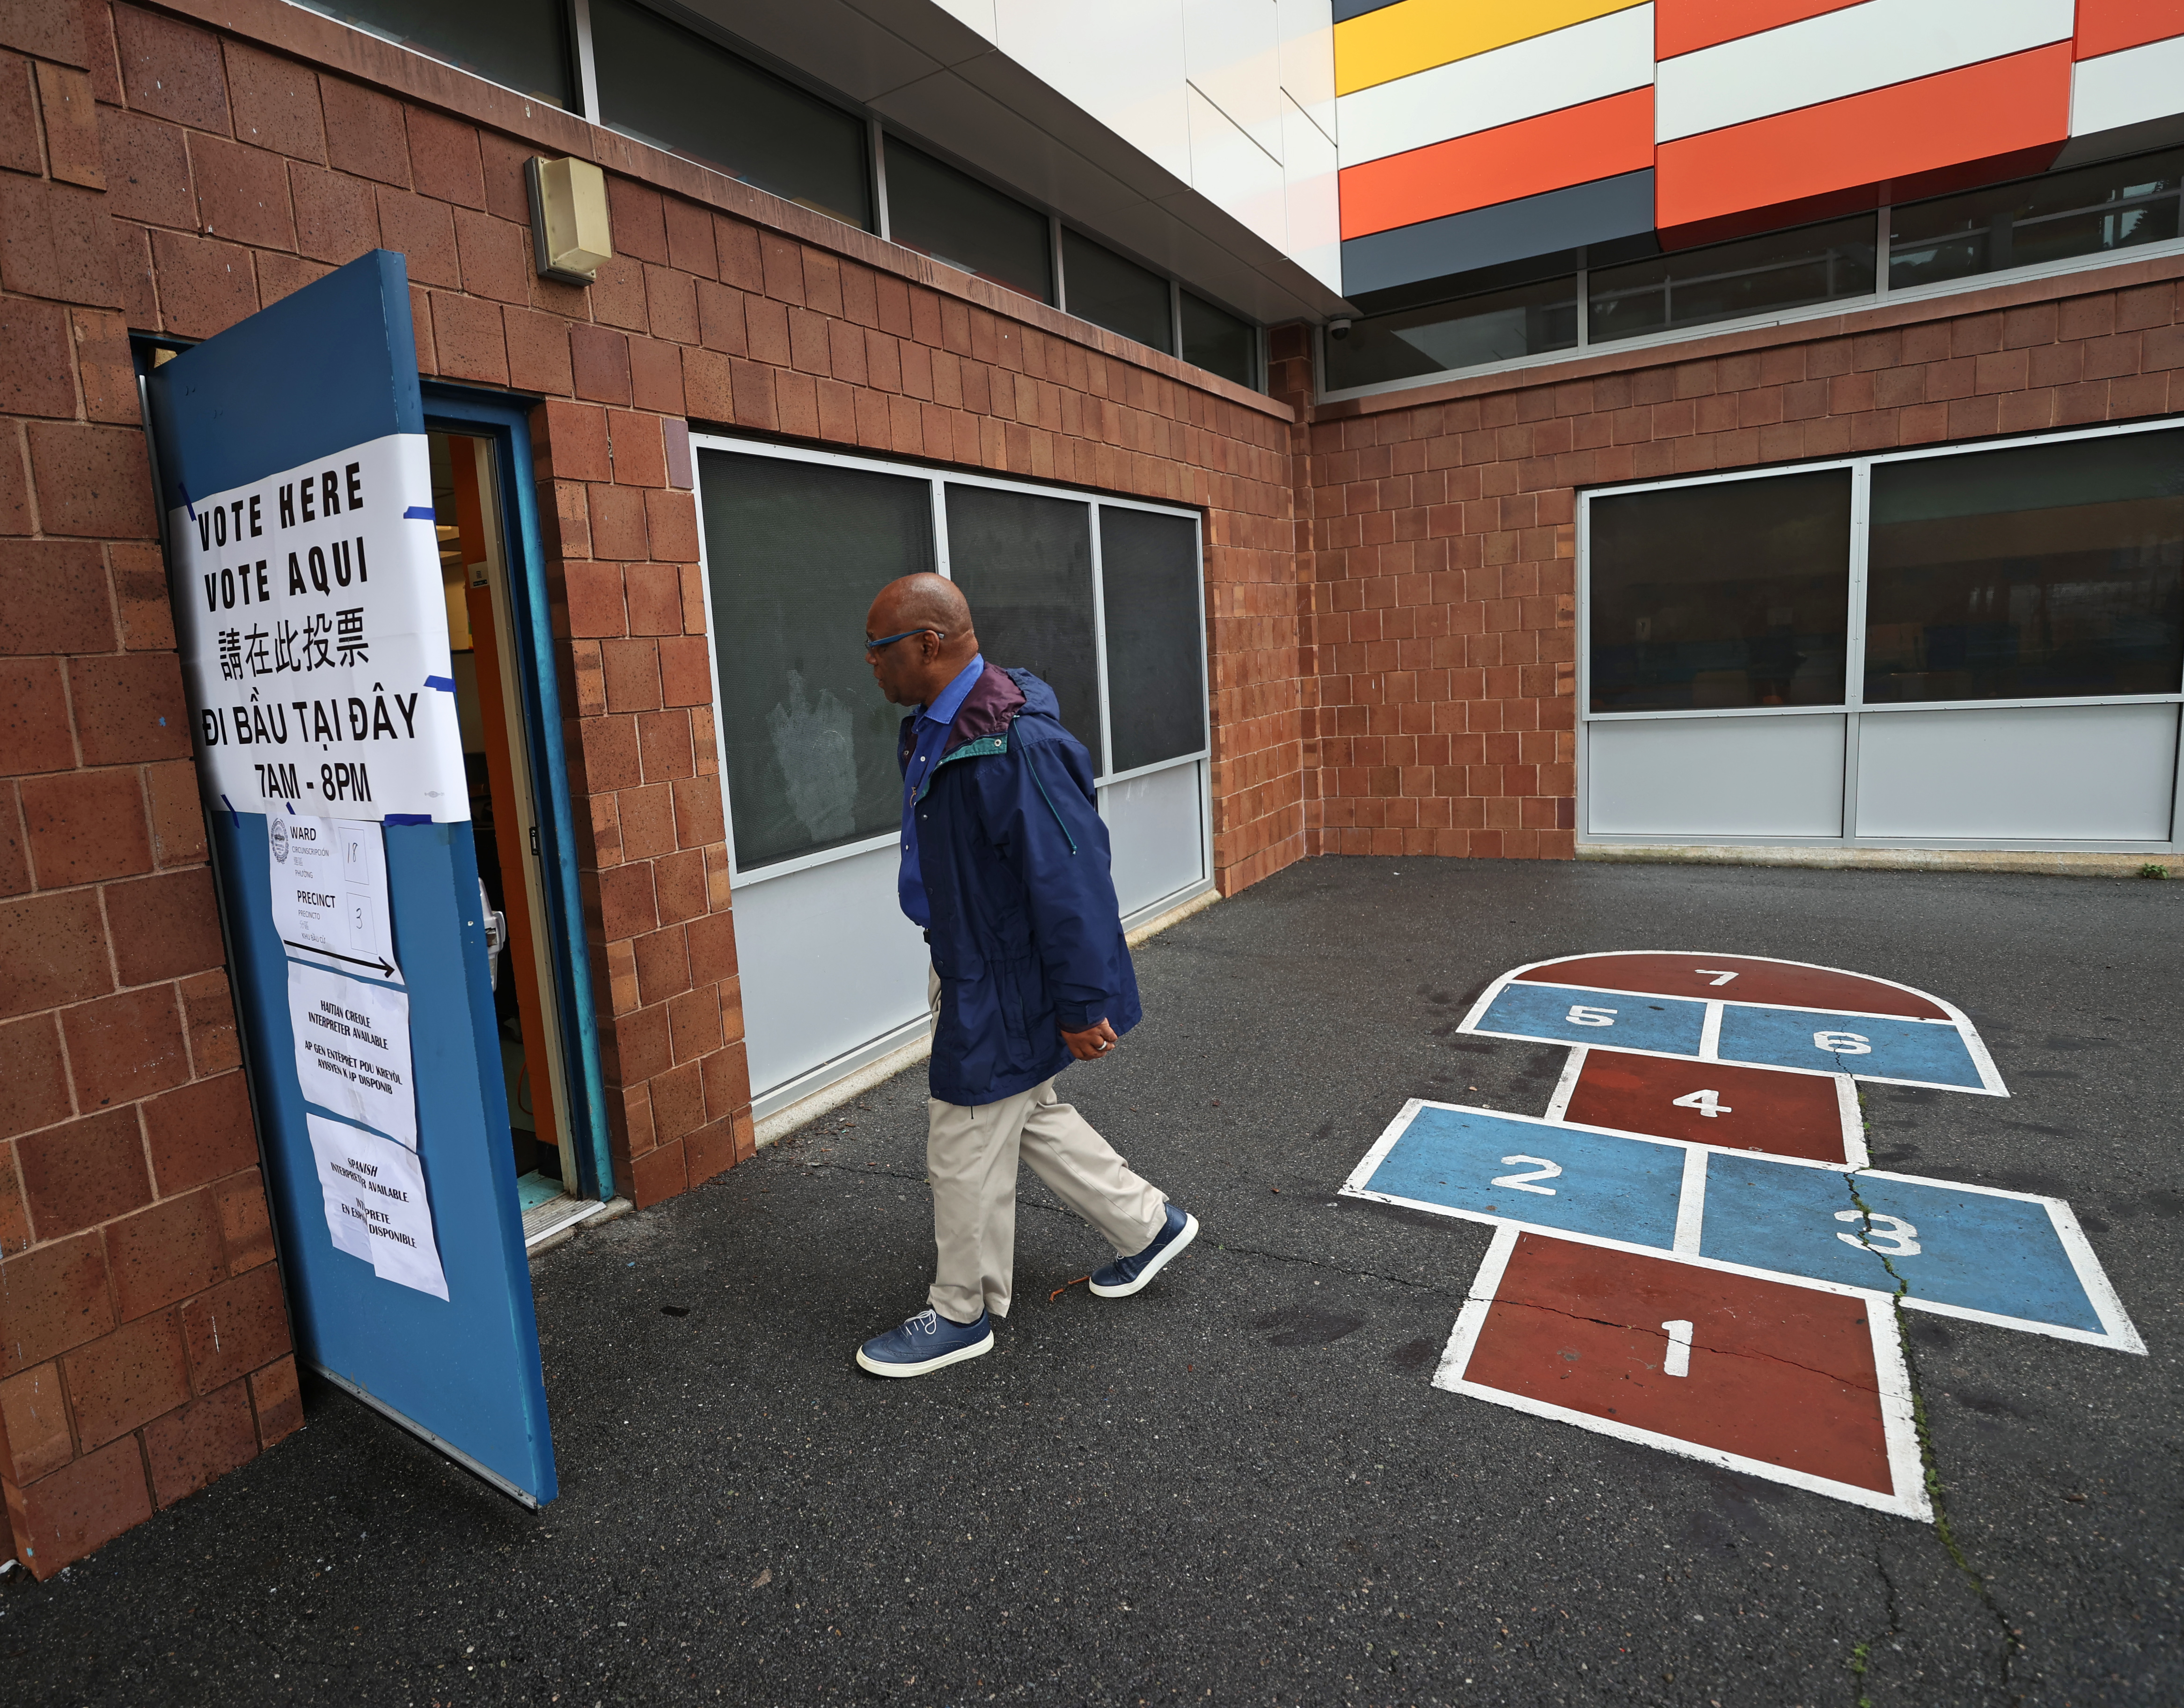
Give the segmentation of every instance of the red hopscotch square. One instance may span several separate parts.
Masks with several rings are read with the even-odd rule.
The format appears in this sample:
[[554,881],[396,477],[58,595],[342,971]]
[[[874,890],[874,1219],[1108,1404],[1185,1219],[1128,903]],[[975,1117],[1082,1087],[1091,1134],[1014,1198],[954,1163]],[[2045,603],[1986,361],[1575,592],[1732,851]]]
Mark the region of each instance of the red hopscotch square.
[[[1571,1122],[1704,1144],[1836,1164],[1864,1160],[1847,1154],[1844,1110],[1835,1076],[1652,1056],[1591,1047],[1580,1068],[1578,1080],[1562,1119]],[[1716,1096],[1704,1103],[1680,1105],[1676,1100],[1708,1091]]]
[[1951,1019],[1948,1011],[1928,996],[1865,975],[1757,957],[1636,952],[1570,957],[1532,968],[1516,975],[1520,981],[1579,985],[1685,997],[1937,1019]]
[[[1436,1378],[1440,1386],[1517,1398],[1593,1419],[1897,1499],[1916,1499],[1916,1491],[1896,1488],[1868,1300],[1524,1232],[1518,1234],[1463,1367]],[[1672,1320],[1692,1325],[1687,1375],[1666,1375]]]

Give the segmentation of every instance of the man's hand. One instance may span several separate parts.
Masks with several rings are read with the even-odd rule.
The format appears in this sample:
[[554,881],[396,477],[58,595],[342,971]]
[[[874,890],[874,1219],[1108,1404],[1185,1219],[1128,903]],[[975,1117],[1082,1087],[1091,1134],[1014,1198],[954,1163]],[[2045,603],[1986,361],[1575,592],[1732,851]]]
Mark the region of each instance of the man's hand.
[[1096,1059],[1112,1050],[1117,1041],[1117,1035],[1107,1020],[1103,1018],[1093,1026],[1081,1031],[1073,1032],[1060,1028],[1061,1035],[1075,1060],[1084,1061]]

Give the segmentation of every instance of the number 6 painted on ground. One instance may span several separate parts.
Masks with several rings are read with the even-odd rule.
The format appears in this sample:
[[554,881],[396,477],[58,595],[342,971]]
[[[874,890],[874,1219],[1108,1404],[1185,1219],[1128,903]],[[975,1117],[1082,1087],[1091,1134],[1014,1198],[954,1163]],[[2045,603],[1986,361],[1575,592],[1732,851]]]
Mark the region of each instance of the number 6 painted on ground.
[[1812,1035],[1815,1048],[1838,1055],[1861,1055],[1871,1053],[1871,1045],[1865,1036],[1844,1031],[1821,1031]]

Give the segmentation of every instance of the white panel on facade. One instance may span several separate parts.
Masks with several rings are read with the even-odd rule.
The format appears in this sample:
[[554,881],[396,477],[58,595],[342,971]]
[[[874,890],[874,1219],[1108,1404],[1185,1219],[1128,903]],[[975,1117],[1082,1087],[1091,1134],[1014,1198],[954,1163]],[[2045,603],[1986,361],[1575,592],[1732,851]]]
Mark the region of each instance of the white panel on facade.
[[1595,722],[1590,725],[1586,764],[1589,836],[1838,837],[1842,834],[1845,719],[1837,714]]
[[1333,10],[1331,0],[1276,0],[1282,87],[1329,140],[1337,140],[1334,53]]
[[1126,917],[1205,879],[1201,791],[1203,761],[1174,767],[1101,789],[1100,809],[1110,834],[1112,874],[1121,913]]
[[1353,165],[1644,87],[1654,77],[1654,7],[1644,4],[1346,94],[1337,100],[1342,164]]
[[2172,705],[1991,708],[1867,714],[1863,717],[1855,830],[1860,836],[1935,839],[2167,842],[2170,834],[2177,756],[2178,708]]
[[995,39],[1002,51],[1184,182],[1192,182],[1192,125],[1185,101],[1184,47],[1179,0],[1106,0],[1097,9],[1058,5],[1049,0],[994,0]]
[[1282,130],[1279,41],[1275,0],[1183,0],[1187,70],[1191,83],[1273,159],[1281,159]]
[[1857,4],[1662,61],[1657,69],[1656,140],[1669,141],[1935,74],[2071,37],[2075,28],[2075,0],[1980,0],[1975,5],[1942,5],[1932,0],[1867,0]]
[[1291,259],[1331,289],[1340,290],[1340,236],[1337,152],[1335,147],[1296,104],[1285,96],[1284,170],[1285,185],[1287,250]]
[[997,41],[996,10],[995,0],[933,0],[933,3],[990,41]]
[[2140,123],[2184,111],[2184,35],[2079,62],[2073,66],[2070,133],[2078,136]]
[[925,1012],[928,951],[918,930],[900,911],[895,881],[900,856],[891,841],[886,847],[736,888],[734,915],[751,1086],[758,1098],[916,1019]]
[[1195,88],[1186,86],[1191,149],[1190,181],[1199,193],[1278,248],[1288,251],[1283,166]]

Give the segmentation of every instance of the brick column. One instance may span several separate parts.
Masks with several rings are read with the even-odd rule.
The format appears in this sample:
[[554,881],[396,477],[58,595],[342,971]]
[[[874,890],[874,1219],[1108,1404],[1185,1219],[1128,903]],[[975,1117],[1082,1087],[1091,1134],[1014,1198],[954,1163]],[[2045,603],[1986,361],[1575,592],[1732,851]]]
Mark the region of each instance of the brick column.
[[105,7],[0,7],[0,1485],[14,1550],[41,1579],[273,1443],[301,1424],[297,1379],[239,1054],[122,307],[138,281],[109,206],[114,183],[136,171],[116,47]]

